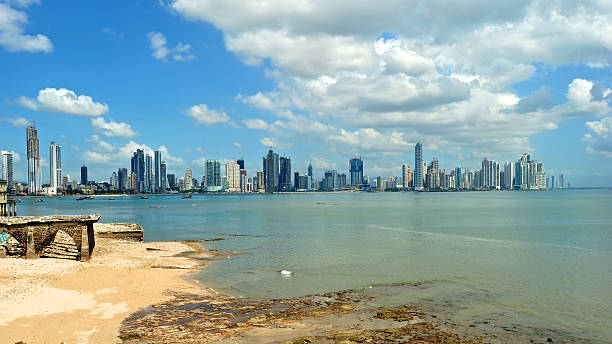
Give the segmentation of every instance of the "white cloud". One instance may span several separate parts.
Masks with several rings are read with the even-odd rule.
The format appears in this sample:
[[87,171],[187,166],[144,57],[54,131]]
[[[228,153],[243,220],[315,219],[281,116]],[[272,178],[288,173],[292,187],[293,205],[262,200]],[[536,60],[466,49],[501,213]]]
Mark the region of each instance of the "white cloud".
[[91,123],[94,130],[101,131],[105,136],[110,137],[118,137],[128,139],[135,137],[138,134],[132,129],[131,125],[123,122],[119,123],[111,120],[107,123],[103,117],[98,117],[91,120]]
[[173,60],[182,62],[191,60],[195,58],[195,55],[191,54],[191,45],[180,42],[173,48],[168,47],[166,38],[164,34],[160,32],[149,32],[147,36],[149,40],[152,51],[153,49],[152,55],[154,58],[165,62],[168,60],[168,57],[172,58]]
[[53,46],[49,38],[41,34],[31,35],[25,33],[25,27],[28,23],[28,17],[24,11],[16,10],[9,5],[12,3],[20,7],[27,7],[28,5],[37,1],[20,0],[22,1],[12,1],[8,3],[0,3],[0,44],[6,51],[13,52],[21,51],[32,52],[52,52]]
[[589,154],[600,154],[609,158],[612,158],[612,117],[605,117],[598,121],[587,121],[585,124],[588,130],[583,139],[589,144],[586,149]]
[[243,148],[241,144],[238,142],[233,142],[233,146],[239,149],[242,149]]
[[567,100],[556,103],[546,85],[527,97],[520,97],[514,87],[515,83],[530,79],[541,68],[580,64],[600,67],[612,64],[612,6],[602,1],[584,2],[578,4],[537,0],[520,0],[513,2],[487,2],[472,0],[458,2],[434,1],[411,3],[398,0],[385,0],[375,3],[357,3],[347,0],[290,2],[275,0],[261,2],[194,0],[173,0],[169,6],[185,18],[211,23],[223,33],[227,49],[240,57],[248,64],[260,65],[265,62],[266,74],[275,84],[270,91],[259,90],[250,95],[238,94],[235,99],[280,119],[249,118],[242,121],[247,128],[269,132],[265,145],[281,140],[285,142],[306,141],[320,145],[322,150],[331,152],[346,148],[365,155],[395,155],[410,152],[413,142],[420,140],[429,147],[459,159],[480,159],[483,153],[501,159],[531,149],[529,138],[535,134],[556,129],[566,119],[579,117],[598,118],[609,113],[610,93],[600,92],[592,81],[576,79],[568,85]]
[[279,141],[279,140],[275,138],[271,138],[265,137],[260,140],[261,145],[265,147],[272,148],[276,148],[280,149],[288,147],[287,146]]
[[26,119],[22,117],[17,117],[13,118],[7,117],[0,117],[0,122],[8,122],[10,123],[17,128],[22,128],[26,127],[29,123],[30,122]]
[[211,109],[210,110],[206,104],[199,104],[191,107],[186,111],[187,115],[193,118],[196,125],[205,124],[203,125],[210,126],[219,123],[229,122],[230,118],[225,112]]
[[36,99],[28,98],[23,96],[17,99],[17,104],[35,111],[53,113],[61,113],[73,115],[90,116],[99,116],[108,113],[109,109],[107,104],[95,102],[90,96],[84,95],[78,95],[73,91],[63,88],[58,89],[52,88],[46,88],[39,91]]

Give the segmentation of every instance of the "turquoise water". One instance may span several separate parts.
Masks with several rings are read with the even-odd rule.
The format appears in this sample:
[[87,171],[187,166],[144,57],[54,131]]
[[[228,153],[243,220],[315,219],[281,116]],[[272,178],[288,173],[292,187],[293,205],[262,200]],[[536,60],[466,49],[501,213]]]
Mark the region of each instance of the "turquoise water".
[[[373,287],[371,292],[383,302],[416,302],[440,298],[456,305],[453,319],[469,321],[489,319],[504,323],[552,329],[594,341],[608,341],[612,335],[612,190],[556,190],[548,192],[391,193],[334,193],[310,194],[198,196],[185,200],[175,196],[151,196],[147,201],[132,197],[78,201],[71,199],[46,199],[40,204],[29,198],[19,205],[20,215],[101,213],[103,222],[138,222],[145,228],[145,240],[204,239],[222,237],[227,240],[206,243],[209,248],[241,253],[219,261],[204,270],[199,277],[208,285],[237,296],[285,297],[345,289]],[[422,282],[431,287],[414,289],[399,288],[389,291],[389,286]],[[278,272],[283,269],[293,271],[291,278],[283,278]]]

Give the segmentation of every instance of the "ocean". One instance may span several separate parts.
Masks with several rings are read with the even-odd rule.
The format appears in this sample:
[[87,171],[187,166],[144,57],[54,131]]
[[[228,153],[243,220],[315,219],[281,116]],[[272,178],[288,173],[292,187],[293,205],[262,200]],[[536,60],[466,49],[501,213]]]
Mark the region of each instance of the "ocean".
[[[586,342],[610,342],[612,335],[612,190],[574,190],[570,189],[544,192],[374,193],[327,193],[255,195],[195,195],[190,199],[182,199],[178,196],[122,197],[77,201],[73,198],[47,198],[40,203],[30,197],[19,204],[19,215],[82,214],[95,213],[102,214],[101,222],[138,222],[145,229],[145,241],[224,239],[205,243],[207,248],[230,252],[226,258],[215,262],[197,276],[207,285],[231,295],[246,297],[280,298],[347,289],[361,289],[382,305],[414,303],[449,312],[453,321],[465,323],[490,323],[525,331],[544,329],[561,337]],[[289,277],[279,274],[281,270],[292,271]]]

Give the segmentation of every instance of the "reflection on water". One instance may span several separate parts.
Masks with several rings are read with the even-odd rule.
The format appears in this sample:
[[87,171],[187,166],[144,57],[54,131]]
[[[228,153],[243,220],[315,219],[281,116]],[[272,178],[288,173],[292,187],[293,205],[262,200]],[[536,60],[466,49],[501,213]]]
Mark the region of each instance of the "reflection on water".
[[[599,341],[612,337],[612,292],[612,193],[606,190],[560,190],[551,192],[414,193],[198,196],[184,201],[177,196],[151,196],[147,201],[132,197],[78,201],[71,199],[50,199],[41,204],[29,199],[20,204],[20,214],[101,213],[103,222],[139,222],[145,230],[145,240],[209,239],[222,238],[226,240],[206,242],[206,247],[244,253],[220,260],[201,273],[200,278],[210,285],[234,295],[261,297],[288,297],[354,288],[381,290],[380,285],[417,285],[422,287],[393,288],[392,298],[382,292],[377,302],[418,302],[424,304],[445,300],[444,308],[456,319],[474,323],[493,320],[517,327],[540,327],[573,333]],[[281,269],[294,272],[289,278],[282,278]]]

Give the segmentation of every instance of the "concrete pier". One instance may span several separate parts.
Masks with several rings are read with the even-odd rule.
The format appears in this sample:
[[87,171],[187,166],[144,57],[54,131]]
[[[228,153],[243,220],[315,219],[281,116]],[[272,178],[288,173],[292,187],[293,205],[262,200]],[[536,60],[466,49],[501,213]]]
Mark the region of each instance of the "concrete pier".
[[12,217],[0,217],[0,233],[5,232],[17,240],[25,249],[25,259],[31,259],[38,258],[45,247],[49,246],[53,242],[58,231],[62,230],[70,236],[77,246],[77,260],[81,261],[85,261],[89,260],[95,246],[94,227],[94,223],[99,220],[100,215],[64,215],[62,216],[34,216]]

